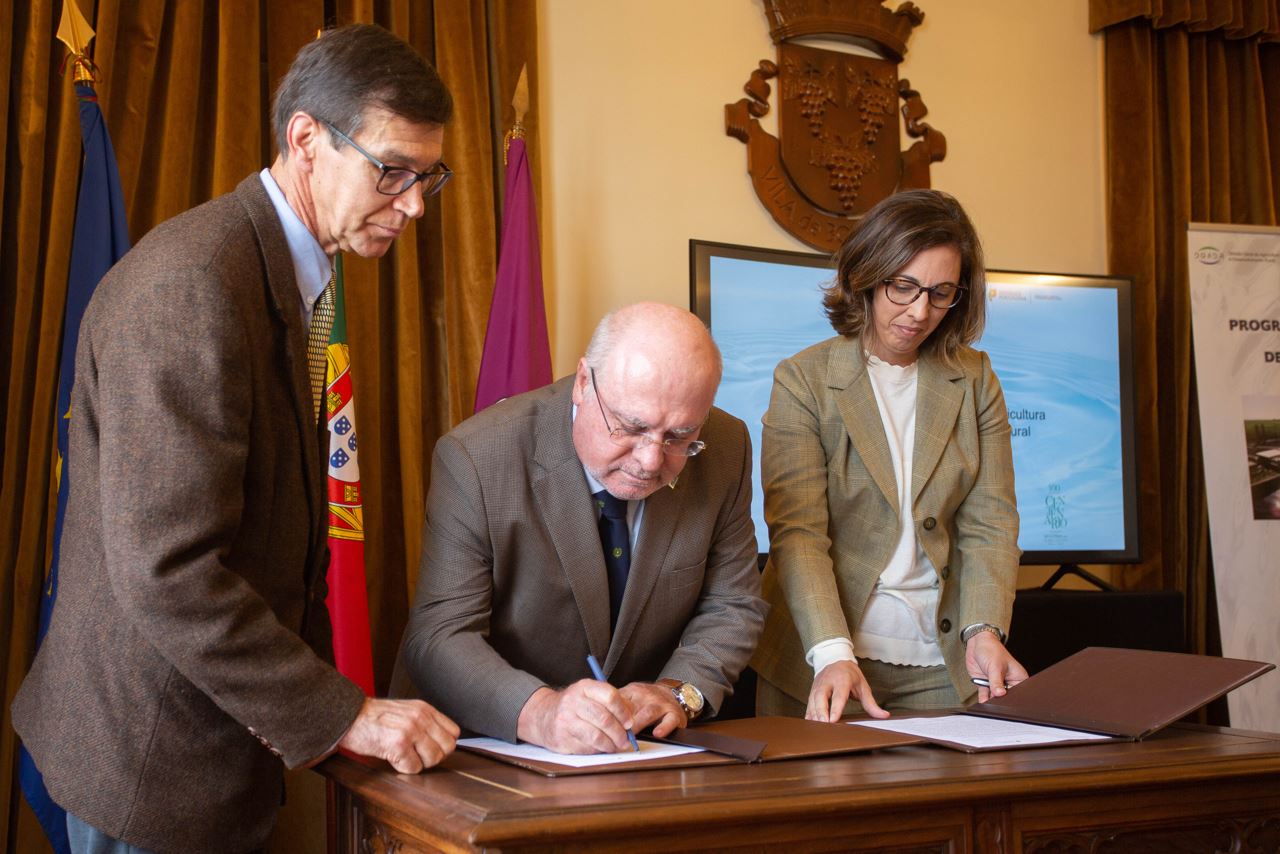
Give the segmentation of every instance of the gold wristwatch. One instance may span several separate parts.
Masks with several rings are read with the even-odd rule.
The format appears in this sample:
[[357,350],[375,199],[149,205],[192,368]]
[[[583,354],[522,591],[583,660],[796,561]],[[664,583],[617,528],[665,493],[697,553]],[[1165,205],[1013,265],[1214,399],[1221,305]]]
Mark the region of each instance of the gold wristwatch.
[[697,687],[690,683],[668,678],[660,679],[655,683],[670,689],[681,709],[685,712],[687,719],[691,722],[701,715],[705,706],[704,697]]

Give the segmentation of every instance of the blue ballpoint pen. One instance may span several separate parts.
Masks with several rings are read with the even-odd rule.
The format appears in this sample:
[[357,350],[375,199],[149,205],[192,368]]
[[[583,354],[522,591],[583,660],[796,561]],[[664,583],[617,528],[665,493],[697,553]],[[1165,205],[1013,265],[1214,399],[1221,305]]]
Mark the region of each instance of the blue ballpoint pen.
[[[593,654],[587,655],[587,662],[595,679],[602,682],[607,682],[600,666]],[[629,741],[635,751],[639,752],[640,749],[632,731],[629,728],[626,732]]]

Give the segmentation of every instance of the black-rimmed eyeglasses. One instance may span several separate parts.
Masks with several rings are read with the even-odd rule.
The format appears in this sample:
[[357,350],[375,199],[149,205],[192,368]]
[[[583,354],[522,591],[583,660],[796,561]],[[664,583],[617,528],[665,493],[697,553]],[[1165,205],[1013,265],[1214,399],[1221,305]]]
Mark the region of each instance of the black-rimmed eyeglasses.
[[590,368],[590,374],[593,390],[605,425],[609,432],[609,437],[614,444],[633,449],[642,449],[652,445],[659,445],[664,453],[675,456],[693,457],[706,449],[706,443],[700,440],[672,438],[655,439],[650,437],[647,432],[622,425],[611,428],[600,397],[593,368]]
[[429,170],[421,173],[404,167],[390,166],[385,164],[328,121],[319,120],[332,132],[371,162],[381,172],[376,187],[379,193],[392,196],[400,195],[417,183],[421,183],[423,196],[432,196],[439,192],[454,174],[442,160]]
[[922,285],[911,278],[898,276],[882,280],[888,300],[898,305],[910,305],[924,292],[928,294],[928,301],[932,307],[943,309],[952,307],[960,301],[966,288],[965,286],[947,282],[929,286]]

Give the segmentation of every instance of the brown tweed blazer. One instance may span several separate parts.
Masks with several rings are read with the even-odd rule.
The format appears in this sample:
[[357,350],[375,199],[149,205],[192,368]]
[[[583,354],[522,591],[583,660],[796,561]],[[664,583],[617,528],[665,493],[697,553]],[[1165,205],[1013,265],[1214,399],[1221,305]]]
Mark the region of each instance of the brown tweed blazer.
[[500,402],[462,423],[436,443],[416,599],[402,650],[405,664],[422,696],[469,730],[515,742],[518,714],[530,695],[544,684],[559,688],[591,675],[585,657],[594,653],[613,685],[670,677],[695,684],[703,693],[710,709],[718,708],[756,647],[764,613],[750,510],[751,469],[749,437],[742,421],[714,408],[701,434],[708,449],[688,462],[674,489],[662,488],[647,499],[617,628],[611,637],[606,572],[591,494],[571,437],[571,382],[571,376],[541,389]]
[[60,587],[50,630],[13,706],[13,721],[59,805],[112,836],[154,851],[233,852],[259,848],[269,834],[281,796],[282,763],[295,767],[326,752],[350,726],[362,703],[361,691],[313,653],[330,654],[323,573],[327,564],[321,435],[314,423],[307,371],[305,331],[290,255],[275,212],[256,173],[232,192],[159,225],[103,278],[86,313],[78,344],[69,458],[71,490],[61,545]]
[[771,549],[763,591],[772,608],[753,665],[766,680],[803,703],[814,679],[804,653],[821,640],[853,636],[866,603],[896,544],[901,512],[911,512],[919,542],[937,570],[940,589],[938,620],[940,645],[954,686],[962,700],[976,692],[965,668],[960,632],[967,625],[984,621],[1008,630],[1020,553],[1008,419],[1002,392],[985,353],[965,348],[954,370],[927,353],[919,359],[911,508],[899,510],[895,470],[859,340],[835,336],[779,363],[763,428],[761,465]]

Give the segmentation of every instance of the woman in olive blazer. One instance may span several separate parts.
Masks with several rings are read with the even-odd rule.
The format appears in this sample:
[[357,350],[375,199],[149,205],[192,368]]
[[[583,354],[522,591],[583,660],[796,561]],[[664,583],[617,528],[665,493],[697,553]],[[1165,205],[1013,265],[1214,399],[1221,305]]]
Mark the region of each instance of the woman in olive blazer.
[[882,706],[901,709],[954,706],[976,693],[986,699],[1027,676],[1003,645],[1011,611],[1019,555],[1009,425],[1003,394],[986,355],[968,346],[980,336],[985,314],[985,280],[980,244],[960,204],[943,192],[910,190],[876,205],[837,255],[838,276],[826,293],[825,308],[838,335],[780,363],[764,425],[761,457],[766,516],[771,540],[763,587],[771,609],[753,664],[759,675],[758,712],[832,720],[860,709],[883,718]]

